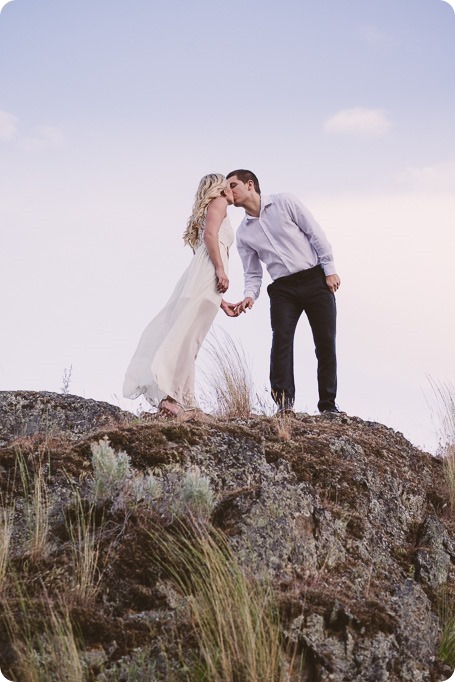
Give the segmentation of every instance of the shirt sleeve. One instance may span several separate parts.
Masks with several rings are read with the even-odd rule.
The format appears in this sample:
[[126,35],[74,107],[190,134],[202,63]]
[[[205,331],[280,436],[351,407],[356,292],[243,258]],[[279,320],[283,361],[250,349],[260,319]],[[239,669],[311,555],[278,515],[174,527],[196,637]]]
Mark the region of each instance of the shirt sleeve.
[[237,236],[237,249],[243,265],[244,273],[244,298],[249,297],[256,301],[259,296],[263,274],[262,264],[256,251],[250,246],[242,241],[242,239]]
[[326,276],[336,274],[336,270],[331,246],[322,228],[311,213],[296,196],[289,194],[284,195],[286,205],[293,220],[299,228],[307,237],[318,258],[319,263],[322,267]]

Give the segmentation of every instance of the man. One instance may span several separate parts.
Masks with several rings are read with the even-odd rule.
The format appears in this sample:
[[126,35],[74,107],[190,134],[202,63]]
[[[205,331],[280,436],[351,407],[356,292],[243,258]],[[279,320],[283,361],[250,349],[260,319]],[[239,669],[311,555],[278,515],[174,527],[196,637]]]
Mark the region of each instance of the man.
[[336,312],[335,293],[340,285],[340,278],[336,273],[331,247],[322,229],[308,210],[295,196],[285,193],[262,197],[258,179],[250,170],[238,169],[226,175],[234,198],[234,205],[245,208],[245,216],[237,231],[237,247],[243,264],[245,283],[244,299],[237,307],[237,314],[251,309],[259,295],[263,272],[261,262],[265,264],[273,281],[267,288],[270,299],[271,326],[273,334],[270,364],[270,377],[272,396],[280,414],[293,411],[295,395],[293,349],[295,330],[301,314],[305,311],[312,330],[318,364],[317,374],[319,394],[318,408],[320,412],[339,412],[335,404],[337,385],[336,358]]

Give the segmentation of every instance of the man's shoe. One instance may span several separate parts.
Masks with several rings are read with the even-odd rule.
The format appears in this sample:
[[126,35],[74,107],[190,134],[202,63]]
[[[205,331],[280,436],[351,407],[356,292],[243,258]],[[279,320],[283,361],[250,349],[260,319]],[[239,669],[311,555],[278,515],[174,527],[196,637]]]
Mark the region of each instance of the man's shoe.
[[331,406],[327,408],[322,410],[321,409],[321,414],[333,414],[346,415],[346,412],[344,412],[340,410],[335,406]]

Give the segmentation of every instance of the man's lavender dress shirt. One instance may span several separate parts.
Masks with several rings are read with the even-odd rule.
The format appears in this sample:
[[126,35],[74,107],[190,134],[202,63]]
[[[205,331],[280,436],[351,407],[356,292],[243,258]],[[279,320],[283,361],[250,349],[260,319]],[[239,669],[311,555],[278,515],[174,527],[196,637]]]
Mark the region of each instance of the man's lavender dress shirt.
[[245,287],[244,297],[251,296],[255,301],[259,295],[263,273],[261,261],[265,264],[272,280],[311,268],[320,264],[326,276],[336,273],[331,246],[322,229],[308,209],[292,194],[282,193],[261,198],[261,206],[259,218],[246,214],[237,231],[237,247],[244,267]]

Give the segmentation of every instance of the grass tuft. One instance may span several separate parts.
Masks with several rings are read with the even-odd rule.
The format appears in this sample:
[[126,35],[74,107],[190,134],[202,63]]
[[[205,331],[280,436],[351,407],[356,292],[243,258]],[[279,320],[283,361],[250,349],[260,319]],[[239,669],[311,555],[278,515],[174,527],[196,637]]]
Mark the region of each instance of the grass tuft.
[[203,401],[206,407],[217,416],[227,418],[248,418],[253,412],[263,412],[266,408],[264,399],[259,396],[254,386],[250,365],[240,341],[235,341],[223,328],[217,328],[216,332],[210,333],[203,344],[201,356],[205,366],[202,372],[204,383],[204,392]]
[[438,604],[439,616],[442,633],[438,653],[441,659],[451,666],[455,668],[455,593],[446,586],[443,587],[438,596]]
[[89,606],[93,604],[99,592],[101,577],[98,568],[100,549],[100,543],[96,532],[93,506],[86,513],[80,496],[76,493],[76,520],[67,522],[70,540],[72,564],[71,583],[67,597],[79,606]]
[[444,473],[449,493],[449,498],[452,509],[455,509],[455,385],[451,383],[442,383],[434,381],[430,377],[429,381],[436,401],[439,423],[439,429],[441,436],[440,446],[438,454],[443,458]]
[[455,445],[451,445],[447,447],[445,456],[443,460],[443,465],[444,473],[449,492],[449,497],[451,506],[455,511]]
[[33,559],[39,559],[47,556],[48,546],[49,519],[51,511],[51,504],[44,473],[43,466],[40,464],[33,477],[33,482],[31,482],[31,475],[24,457],[19,454],[18,463],[19,473],[24,493],[24,515],[27,528],[26,551]]
[[0,510],[0,597],[4,590],[8,573],[9,558],[14,519],[14,507],[11,508],[2,506]]
[[27,598],[23,595],[21,601],[21,613],[19,618],[12,611],[9,606],[5,607],[4,614],[10,633],[12,648],[16,657],[16,662],[12,679],[16,682],[76,682],[82,682],[85,678],[78,649],[76,638],[67,611],[58,612],[49,601],[44,601],[46,616],[42,619],[43,626],[38,633],[34,626],[33,619],[29,614]]
[[224,535],[220,531],[194,529],[190,532],[182,526],[178,533],[168,532],[161,527],[149,532],[161,548],[160,559],[152,558],[189,601],[195,633],[199,643],[200,657],[196,665],[196,677],[192,678],[209,682],[232,682],[243,680],[277,682],[283,678],[284,661],[280,640],[280,624],[271,586],[249,579],[235,557]]

